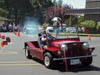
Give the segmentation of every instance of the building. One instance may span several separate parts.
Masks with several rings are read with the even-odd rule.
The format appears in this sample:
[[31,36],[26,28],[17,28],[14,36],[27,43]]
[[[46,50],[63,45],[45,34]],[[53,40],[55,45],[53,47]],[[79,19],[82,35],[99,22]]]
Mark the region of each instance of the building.
[[65,15],[84,15],[86,21],[87,20],[92,20],[96,22],[96,24],[99,20],[100,22],[100,0],[86,0],[86,8],[84,9],[72,9],[66,10]]
[[97,8],[100,8],[100,0],[86,0],[86,8],[95,8],[93,9]]
[[1,17],[0,18],[0,26],[3,26],[1,25],[9,21],[7,18]]
[[[92,9],[92,11],[95,11],[96,10],[96,12],[99,12],[95,14],[94,13],[90,14],[85,14],[85,19],[88,20],[92,20],[96,22],[100,21],[100,0],[86,0],[86,9]],[[95,9],[99,9],[97,10]]]

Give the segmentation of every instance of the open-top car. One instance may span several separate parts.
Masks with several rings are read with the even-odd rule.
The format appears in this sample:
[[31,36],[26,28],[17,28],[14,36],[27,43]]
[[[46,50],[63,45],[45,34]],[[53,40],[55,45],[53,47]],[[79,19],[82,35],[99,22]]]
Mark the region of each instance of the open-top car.
[[79,64],[87,66],[91,64],[93,60],[93,56],[96,56],[92,54],[95,48],[94,47],[90,47],[88,43],[89,42],[84,42],[80,41],[80,38],[79,37],[75,37],[73,38],[54,38],[47,41],[48,48],[46,49],[42,48],[41,45],[40,40],[36,41],[31,41],[25,42],[25,54],[27,58],[31,58],[34,57],[39,59],[44,62],[44,65],[48,68],[49,68],[53,67],[54,63],[58,63],[60,61],[63,63],[65,63],[66,60],[68,66],[69,65],[77,65]]

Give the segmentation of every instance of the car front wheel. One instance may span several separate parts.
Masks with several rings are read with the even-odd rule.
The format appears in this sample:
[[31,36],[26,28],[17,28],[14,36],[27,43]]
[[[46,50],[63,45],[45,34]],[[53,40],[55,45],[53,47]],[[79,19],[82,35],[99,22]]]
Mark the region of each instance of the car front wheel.
[[84,67],[85,66],[90,66],[92,64],[93,58],[94,57],[88,57],[86,61],[87,62],[82,63]]
[[47,52],[44,54],[44,64],[47,68],[51,68],[53,64],[53,62],[51,53]]
[[32,57],[30,54],[29,47],[27,45],[25,48],[25,56],[29,59],[33,58]]

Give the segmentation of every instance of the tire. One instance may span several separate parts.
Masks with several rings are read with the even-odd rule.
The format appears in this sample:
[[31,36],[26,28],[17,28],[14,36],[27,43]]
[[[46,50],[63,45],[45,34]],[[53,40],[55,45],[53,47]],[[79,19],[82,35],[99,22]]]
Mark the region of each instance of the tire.
[[43,59],[45,67],[50,68],[54,67],[53,66],[53,62],[51,53],[47,52],[44,54],[44,59]]
[[25,56],[29,59],[33,58],[32,57],[30,54],[29,47],[27,45],[25,48]]
[[88,62],[84,62],[82,63],[83,65],[84,66],[90,66],[92,64],[93,58],[94,57],[88,57],[86,61]]

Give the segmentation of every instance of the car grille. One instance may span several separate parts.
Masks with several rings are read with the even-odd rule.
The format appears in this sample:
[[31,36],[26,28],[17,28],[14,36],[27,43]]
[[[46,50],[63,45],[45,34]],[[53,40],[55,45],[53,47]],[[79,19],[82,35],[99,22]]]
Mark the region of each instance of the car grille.
[[82,47],[82,43],[69,43],[71,44],[67,44],[68,48],[67,53],[66,51],[66,56],[69,57],[81,56],[85,55],[85,53]]

